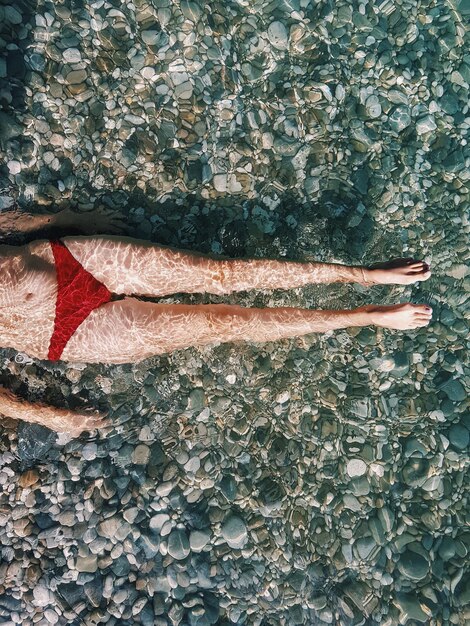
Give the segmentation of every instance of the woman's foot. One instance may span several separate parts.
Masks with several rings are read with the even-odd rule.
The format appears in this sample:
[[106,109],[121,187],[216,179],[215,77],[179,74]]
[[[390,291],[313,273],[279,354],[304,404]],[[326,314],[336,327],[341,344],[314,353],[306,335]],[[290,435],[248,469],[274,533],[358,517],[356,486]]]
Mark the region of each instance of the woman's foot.
[[432,308],[426,305],[407,303],[392,305],[367,305],[361,308],[369,314],[370,323],[381,327],[400,330],[412,329],[428,325],[432,318]]
[[363,268],[366,284],[394,284],[407,285],[419,281],[427,280],[432,275],[428,264],[423,261],[416,261],[411,258],[399,258],[393,259],[387,262],[375,264],[367,268]]

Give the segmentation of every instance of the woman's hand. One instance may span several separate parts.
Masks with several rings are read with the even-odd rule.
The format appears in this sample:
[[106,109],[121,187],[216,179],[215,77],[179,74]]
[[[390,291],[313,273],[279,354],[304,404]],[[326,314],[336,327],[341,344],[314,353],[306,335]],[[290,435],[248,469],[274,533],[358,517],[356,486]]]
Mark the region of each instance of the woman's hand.
[[111,421],[109,418],[109,412],[101,412],[90,407],[83,410],[83,412],[76,415],[77,424],[77,428],[81,432],[87,430],[101,429],[111,425]]
[[95,210],[84,213],[75,212],[68,208],[54,214],[34,214],[16,209],[0,212],[0,232],[11,233],[31,233],[39,230],[51,228],[68,229],[77,229],[87,235],[104,234],[124,234],[129,231],[125,221],[120,213],[108,207],[101,207]]
[[31,403],[17,396],[8,389],[0,387],[0,413],[13,419],[20,419],[28,422],[40,424],[54,431],[68,434],[72,436],[78,436],[81,432],[103,428],[111,424],[106,413],[90,408],[74,411],[64,408],[59,408],[40,403]]

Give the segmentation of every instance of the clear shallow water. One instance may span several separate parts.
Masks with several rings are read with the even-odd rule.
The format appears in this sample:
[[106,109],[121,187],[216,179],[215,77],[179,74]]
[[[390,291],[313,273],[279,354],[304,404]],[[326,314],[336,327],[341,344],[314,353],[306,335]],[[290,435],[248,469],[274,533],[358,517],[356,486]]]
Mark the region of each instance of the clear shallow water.
[[[25,3],[2,7],[1,120],[1,209],[18,205],[33,213],[54,212],[66,205],[84,213],[96,207],[113,207],[126,217],[126,234],[191,249],[234,256],[264,256],[366,263],[392,256],[415,256],[431,262],[433,278],[413,287],[314,286],[289,292],[174,297],[181,302],[235,302],[250,306],[352,307],[362,303],[427,302],[434,308],[430,327],[408,332],[354,329],[263,345],[231,345],[184,351],[142,363],[115,367],[19,362],[14,350],[2,350],[3,373],[11,388],[25,397],[65,405],[110,407],[114,425],[104,436],[65,442],[32,426],[7,424],[2,432],[0,605],[3,619],[28,625],[35,610],[43,623],[174,624],[464,624],[469,619],[468,554],[468,334],[465,316],[468,311],[468,88],[467,3],[199,3],[153,3]],[[33,237],[12,232],[3,241],[19,243]]]

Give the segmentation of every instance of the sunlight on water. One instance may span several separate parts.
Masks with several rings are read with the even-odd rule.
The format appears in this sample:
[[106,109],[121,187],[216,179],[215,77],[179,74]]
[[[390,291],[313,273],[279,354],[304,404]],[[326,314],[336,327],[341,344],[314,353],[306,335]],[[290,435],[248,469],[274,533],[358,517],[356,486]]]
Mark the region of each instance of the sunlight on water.
[[[186,249],[235,257],[264,257],[366,264],[400,255],[428,261],[433,273],[429,280],[408,286],[313,285],[291,291],[249,292],[220,296],[182,294],[161,301],[346,309],[368,303],[387,304],[409,301],[433,306],[430,326],[402,332],[367,326],[263,344],[235,344],[184,350],[138,363],[113,366],[46,362],[4,348],[1,359],[4,384],[22,397],[61,406],[109,409],[112,425],[79,438],[58,437],[38,425],[5,421],[1,434],[0,477],[0,614],[5,624],[216,625],[462,625],[470,622],[468,476],[468,270],[469,107],[468,0],[331,2],[326,0],[232,1],[162,0],[49,2],[24,0],[0,6],[0,212],[16,208],[39,215],[69,207],[93,221],[98,208],[103,229]],[[2,233],[4,243],[22,243],[35,237],[14,230]]]

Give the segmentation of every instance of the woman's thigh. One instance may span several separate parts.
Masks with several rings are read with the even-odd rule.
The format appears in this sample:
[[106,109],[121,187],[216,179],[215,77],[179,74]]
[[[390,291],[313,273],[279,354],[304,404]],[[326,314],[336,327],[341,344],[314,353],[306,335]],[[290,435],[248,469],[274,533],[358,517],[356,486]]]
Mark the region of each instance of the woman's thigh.
[[145,302],[132,297],[127,297],[122,300],[109,302],[92,311],[77,329],[68,342],[60,359],[67,361],[106,363],[123,363],[140,361],[153,355],[165,353],[190,346],[210,343],[216,340],[208,312],[211,308],[225,305],[176,305]]
[[199,292],[224,293],[221,283],[223,278],[222,266],[207,255],[173,248],[134,238],[108,235],[80,236],[61,237],[63,241],[71,253],[87,271],[100,281],[113,293],[132,295],[145,295],[154,297],[183,292]]

